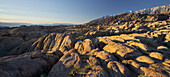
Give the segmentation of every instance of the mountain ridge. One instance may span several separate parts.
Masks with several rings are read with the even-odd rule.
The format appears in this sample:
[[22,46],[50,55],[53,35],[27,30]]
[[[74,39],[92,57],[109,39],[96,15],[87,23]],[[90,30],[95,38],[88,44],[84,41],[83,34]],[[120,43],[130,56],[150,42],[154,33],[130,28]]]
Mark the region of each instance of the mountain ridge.
[[[157,14],[166,13],[170,12],[170,3],[169,5],[157,6],[152,8],[148,8],[134,11],[129,10],[131,11],[123,12],[125,13],[129,13],[127,14],[134,13],[146,14],[144,13],[149,14]],[[99,21],[99,20],[102,21],[107,18],[109,17],[116,16],[116,15],[105,15],[108,17],[104,18],[105,16],[92,20],[89,22],[88,23],[100,22]],[[123,14],[122,12],[121,14]],[[118,15],[120,14],[116,14]],[[87,24],[87,23],[86,22],[86,24]]]

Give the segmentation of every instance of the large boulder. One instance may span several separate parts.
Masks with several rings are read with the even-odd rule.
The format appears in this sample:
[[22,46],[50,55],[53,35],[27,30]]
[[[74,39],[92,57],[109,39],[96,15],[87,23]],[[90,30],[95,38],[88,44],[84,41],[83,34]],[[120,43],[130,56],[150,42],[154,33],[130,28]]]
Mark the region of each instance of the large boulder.
[[132,46],[136,48],[142,52],[142,53],[146,53],[148,50],[147,46],[145,44],[137,42],[131,41],[126,42],[131,46]]
[[126,77],[130,76],[130,72],[131,73],[129,69],[127,67],[120,63],[116,61],[112,61],[108,62],[108,63],[106,68],[108,72],[109,70],[109,75],[112,77]]
[[[123,45],[123,44],[113,42],[111,43],[110,43],[103,48],[103,50],[107,51],[111,53],[116,53],[120,51],[122,51],[133,52],[134,50]],[[123,53],[122,55],[124,55]]]
[[5,56],[13,49],[19,45],[23,42],[25,41],[21,38],[15,37],[0,37],[0,56]]
[[92,40],[88,39],[86,39],[82,42],[83,41],[78,41],[75,45],[75,49],[77,49],[79,53],[83,55],[88,53],[92,50],[95,49],[94,45]]
[[141,55],[141,52],[140,52],[136,50],[131,47],[127,46],[124,44],[113,42],[111,43],[110,43],[103,48],[104,50],[109,52],[112,53],[116,53],[116,54],[119,58],[120,59],[125,58],[123,59],[130,58],[134,58]]
[[64,53],[71,49],[72,48],[73,48],[75,40],[76,39],[72,39],[74,38],[70,35],[58,33],[52,33],[45,35],[41,37],[35,41],[36,40],[31,40],[26,43],[25,43],[22,45],[18,47],[11,52],[12,54],[15,53],[25,53],[23,52],[25,49],[25,52],[32,52],[38,50],[42,50],[55,51],[59,50]]
[[68,35],[66,36],[65,37],[62,42],[60,46],[59,50],[63,52],[67,51],[72,48],[73,48],[75,40],[74,38],[73,40],[73,37]]
[[32,45],[37,39],[32,39],[26,42],[23,42],[23,43],[16,47],[12,50],[10,51],[9,55],[18,55],[22,54],[26,52],[28,52],[29,49]]
[[28,77],[35,76],[33,77],[37,76],[40,76],[40,74],[46,72],[46,70],[49,70],[48,66],[49,68],[49,66],[47,62],[42,59],[38,58],[39,59],[32,59],[32,61],[30,57],[25,57],[23,58],[19,58],[15,60],[15,59],[12,61],[1,62],[0,65],[1,73],[0,73],[2,77],[12,77],[10,76],[15,77]]
[[106,51],[101,51],[96,54],[97,59],[98,57],[103,67],[107,68],[107,63],[111,61],[116,61],[118,60],[114,57],[116,56],[112,56],[114,55]]
[[106,69],[111,77],[121,77],[121,76],[125,77],[129,76],[130,72],[128,68],[122,64],[118,62],[117,61],[116,57],[114,57],[114,55],[106,51],[99,51],[98,53],[97,51],[96,57],[99,58],[100,61],[103,67],[106,68]]
[[58,61],[62,54],[59,53],[61,52],[57,52],[49,54],[42,53],[38,51],[34,52],[29,52],[15,57],[15,56],[7,58],[5,58],[1,59],[0,64],[0,76],[5,77],[37,77],[44,73],[46,73],[50,70],[50,66],[55,64]]
[[72,70],[75,68],[79,68],[80,66],[80,61],[81,63],[80,56],[78,54],[73,52],[73,53],[71,51],[67,52],[64,56],[60,57],[62,58],[59,60],[60,61],[56,63],[51,70],[48,75],[48,77],[61,77],[59,76],[64,77],[68,77],[74,74]]
[[118,60],[113,56],[114,55],[106,51],[101,51],[97,53],[96,56],[97,57],[100,59],[101,59],[102,64],[105,62],[114,61]]
[[83,42],[84,51],[86,52],[90,52],[91,50],[95,48],[93,44],[93,41],[89,39],[85,39]]

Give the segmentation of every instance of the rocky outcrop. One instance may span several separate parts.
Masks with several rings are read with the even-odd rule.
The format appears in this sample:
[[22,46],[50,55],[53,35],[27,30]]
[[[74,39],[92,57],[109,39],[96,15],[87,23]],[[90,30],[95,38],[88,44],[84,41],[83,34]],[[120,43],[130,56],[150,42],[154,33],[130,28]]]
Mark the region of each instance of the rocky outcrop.
[[119,58],[120,59],[122,60],[123,58],[126,59],[134,58],[141,55],[141,52],[138,51],[134,49],[123,44],[113,42],[111,43],[110,43],[103,48],[104,50],[109,52],[112,53],[116,53],[116,54]]
[[24,53],[27,52],[32,45],[37,39],[34,39],[30,40],[21,44],[13,49],[13,50],[10,51],[9,55],[19,55]]
[[0,56],[5,56],[13,49],[19,45],[23,42],[25,41],[21,38],[11,37],[0,37]]
[[26,53],[15,57],[5,58],[1,59],[0,64],[0,75],[3,77],[35,77],[39,76],[44,73],[47,73],[50,69],[52,64],[53,66],[59,59],[62,55],[62,53],[60,52],[55,52],[50,54],[42,53],[38,51],[36,51],[34,52]]
[[76,53],[72,52],[72,50],[71,50],[68,52],[63,56],[61,58],[58,63],[55,64],[49,74],[48,77],[56,77],[57,76],[68,77],[72,75],[74,76],[75,75],[75,71],[72,69],[76,68],[76,69],[80,68],[80,61],[81,63],[80,56]]
[[91,50],[96,48],[94,46],[94,45],[92,40],[88,39],[85,39],[82,43],[82,41],[78,41],[75,45],[75,49],[77,49],[80,54],[85,54],[90,53]]
[[[27,52],[32,52],[38,50],[54,51],[60,50],[60,51],[64,53],[65,51],[66,53],[69,49],[73,48],[75,41],[71,35],[56,33],[50,33],[52,34],[45,35],[41,37],[38,39],[33,39],[29,41],[24,43],[11,51],[10,54],[10,55],[17,54],[21,54]],[[50,53],[49,51],[48,53]]]
[[127,67],[122,64],[118,62],[117,61],[112,54],[106,51],[100,51],[95,53],[97,53],[96,56],[84,55],[80,55],[77,50],[73,49],[72,49],[65,54],[61,58],[53,67],[49,74],[48,73],[48,77],[65,76],[67,77],[72,76],[99,76],[106,77],[111,76],[115,77],[114,76],[118,77],[122,76],[126,77],[130,75],[130,71]]
[[[67,26],[38,26],[34,28],[33,26],[28,27],[24,26],[16,28],[10,28],[14,30],[8,31],[4,31],[7,33],[1,33],[0,36],[5,39],[0,40],[1,48],[11,48],[6,52],[11,52],[6,56],[0,58],[0,76],[9,77],[38,77],[36,76],[45,77],[55,77],[59,76],[68,77],[73,76],[80,77],[78,76],[101,77],[99,76],[106,77],[143,77],[147,76],[152,77],[169,77],[170,73],[170,54],[169,50],[170,46],[169,39],[170,28],[169,13],[161,14],[145,14],[133,13],[129,14],[125,13],[120,15],[111,16],[100,21],[93,21],[89,23],[83,25]],[[29,28],[25,32],[23,30]]]

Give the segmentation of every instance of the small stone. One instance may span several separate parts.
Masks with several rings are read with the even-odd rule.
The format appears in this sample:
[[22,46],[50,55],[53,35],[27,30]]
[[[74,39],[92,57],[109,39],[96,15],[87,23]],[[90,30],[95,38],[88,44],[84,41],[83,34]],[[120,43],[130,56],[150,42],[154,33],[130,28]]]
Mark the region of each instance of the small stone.
[[170,63],[170,59],[165,59],[166,64],[167,63]]
[[152,52],[148,55],[151,55],[149,56],[157,59],[162,60],[163,60],[163,55],[160,53],[156,52]]
[[170,41],[170,33],[165,35],[167,36],[166,37],[165,36],[166,40]]
[[167,62],[162,62],[162,64],[167,66],[170,67],[170,64],[166,63]]
[[136,58],[137,61],[146,63],[150,64],[155,63],[153,62],[155,61],[150,58],[146,56],[140,56]]
[[159,46],[158,45],[157,50],[168,50],[168,47],[163,46]]

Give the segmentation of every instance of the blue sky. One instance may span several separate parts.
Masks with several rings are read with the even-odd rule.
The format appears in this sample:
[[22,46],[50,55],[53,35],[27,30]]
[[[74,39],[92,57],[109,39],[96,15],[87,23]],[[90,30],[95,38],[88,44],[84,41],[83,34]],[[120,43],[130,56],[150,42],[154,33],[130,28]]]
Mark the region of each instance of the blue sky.
[[91,20],[107,15],[113,15],[125,12],[131,10],[133,11],[142,9],[147,8],[155,7],[157,6],[166,5],[170,4],[170,0],[0,0],[0,22],[18,22],[25,23],[42,24],[61,23],[68,23],[79,24],[88,22]]

